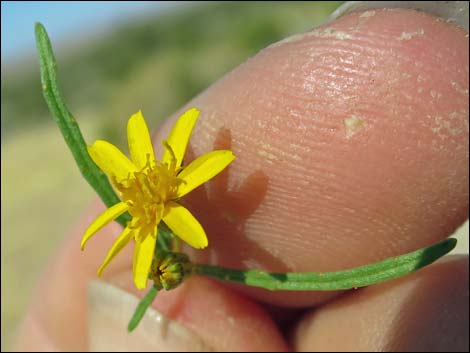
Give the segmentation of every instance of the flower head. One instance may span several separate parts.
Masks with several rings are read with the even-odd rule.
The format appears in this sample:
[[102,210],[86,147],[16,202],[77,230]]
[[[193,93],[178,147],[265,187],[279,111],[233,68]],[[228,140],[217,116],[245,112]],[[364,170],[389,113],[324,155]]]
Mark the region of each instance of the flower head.
[[176,122],[167,140],[163,142],[164,150],[161,162],[156,160],[147,126],[141,112],[132,115],[128,122],[127,129],[128,141],[131,159],[127,158],[117,147],[105,141],[99,140],[87,148],[93,160],[108,176],[119,193],[122,201],[106,210],[87,228],[81,243],[82,250],[89,239],[101,228],[127,211],[133,218],[127,225],[110,250],[98,271],[99,276],[105,267],[133,238],[136,242],[134,252],[133,269],[134,281],[138,289],[145,289],[155,250],[158,224],[162,221],[180,238],[194,248],[205,248],[208,244],[207,237],[201,225],[188,210],[176,201],[219,173],[236,158],[230,150],[216,150],[198,157],[186,167],[182,167],[182,162],[190,136],[200,113],[194,107],[185,112]]

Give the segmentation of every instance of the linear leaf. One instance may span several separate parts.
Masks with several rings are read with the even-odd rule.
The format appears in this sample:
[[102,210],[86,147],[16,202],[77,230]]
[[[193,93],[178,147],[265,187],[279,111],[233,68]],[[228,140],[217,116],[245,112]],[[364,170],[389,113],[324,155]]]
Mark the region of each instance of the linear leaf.
[[[50,110],[83,176],[99,195],[108,208],[120,202],[119,198],[114,191],[105,174],[98,168],[89,155],[87,150],[87,146],[77,123],[75,119],[67,107],[59,88],[57,73],[57,66],[50,41],[44,26],[36,22],[35,29],[36,42],[39,55],[41,79],[43,95]],[[125,213],[116,220],[125,227],[127,222],[130,218],[129,214]]]
[[255,270],[238,270],[223,268],[216,266],[200,264],[194,265],[193,269],[194,273],[210,276],[220,280],[237,282],[252,286],[264,288],[270,290],[311,290],[322,291],[348,289],[363,287],[406,275],[435,261],[449,252],[455,247],[457,240],[453,238],[449,238],[440,242],[407,254],[387,259],[383,261],[342,271],[318,273],[313,272],[303,273],[272,273]]

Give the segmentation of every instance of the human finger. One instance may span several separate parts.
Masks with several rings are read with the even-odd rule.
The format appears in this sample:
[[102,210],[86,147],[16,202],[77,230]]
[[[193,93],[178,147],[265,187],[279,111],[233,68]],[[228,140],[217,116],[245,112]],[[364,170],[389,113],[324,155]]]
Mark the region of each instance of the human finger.
[[468,256],[452,256],[412,275],[400,279],[359,290],[324,306],[308,313],[299,323],[293,334],[293,345],[297,351],[462,351],[468,351],[469,345],[468,331],[469,327],[469,303],[468,299],[469,269]]

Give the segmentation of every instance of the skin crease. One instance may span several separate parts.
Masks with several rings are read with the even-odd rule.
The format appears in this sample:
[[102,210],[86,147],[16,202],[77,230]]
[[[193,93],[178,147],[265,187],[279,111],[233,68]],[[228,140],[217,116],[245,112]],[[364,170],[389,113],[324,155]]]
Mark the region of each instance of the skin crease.
[[[377,10],[373,16],[348,15],[306,34],[267,48],[227,75],[189,103],[164,124],[155,137],[157,155],[161,152],[160,141],[166,137],[176,117],[188,107],[198,107],[202,112],[191,139],[188,160],[210,150],[230,147],[237,157],[227,172],[185,197],[184,202],[207,230],[210,245],[207,250],[190,253],[194,260],[238,268],[256,267],[272,271],[329,271],[350,268],[414,250],[444,238],[466,219],[468,212],[468,39],[464,31],[426,14],[402,10]],[[88,245],[84,254],[80,252],[79,243],[85,229],[104,208],[100,205],[88,211],[44,273],[19,337],[29,337],[18,342],[21,349],[86,349],[86,287],[120,230],[117,224],[106,226]],[[285,307],[311,306],[332,298],[339,293],[297,293],[275,292],[222,284],[208,280],[192,280],[174,292],[158,296],[153,305],[160,311],[208,339],[214,349],[224,349],[225,324],[207,326],[210,305],[197,316],[198,303],[219,302],[226,312],[237,313],[233,330],[240,332],[230,343],[231,350],[286,350],[288,344],[263,307],[251,298]],[[132,246],[128,246],[105,270],[104,279],[130,290],[133,278],[122,279],[122,273],[131,269]],[[307,346],[311,334],[305,327],[301,336],[296,336],[295,347]],[[362,300],[353,292],[338,300]],[[404,312],[411,324],[420,312]],[[261,342],[252,339],[253,331],[268,339]],[[326,311],[320,324],[331,314],[338,315],[338,310]],[[180,306],[179,314],[170,310],[172,305]],[[409,296],[410,291],[397,292],[397,296]],[[435,302],[446,299],[444,291]],[[180,304],[164,305],[172,299]],[[459,304],[451,310],[464,310]],[[460,292],[466,288],[450,287]],[[342,318],[349,320],[347,310]],[[322,347],[328,349],[328,341]]]

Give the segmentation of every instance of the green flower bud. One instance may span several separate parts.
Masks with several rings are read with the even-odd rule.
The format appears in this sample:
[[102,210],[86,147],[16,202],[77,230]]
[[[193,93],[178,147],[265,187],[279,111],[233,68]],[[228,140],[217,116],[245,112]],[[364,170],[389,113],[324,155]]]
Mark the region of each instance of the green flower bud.
[[156,255],[152,263],[149,278],[155,282],[155,286],[160,289],[163,288],[166,290],[174,289],[182,283],[185,278],[191,273],[191,264],[187,255],[180,253],[159,251]]

